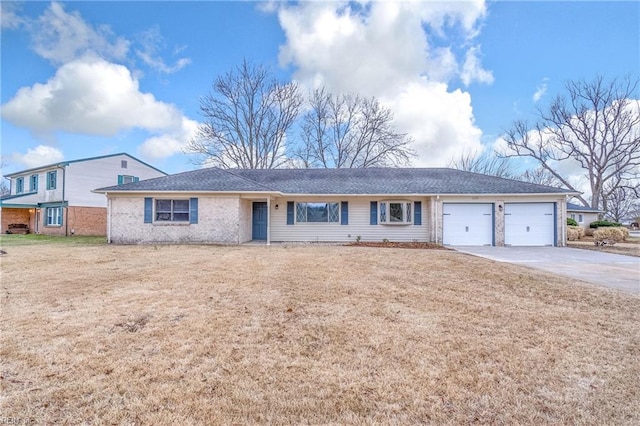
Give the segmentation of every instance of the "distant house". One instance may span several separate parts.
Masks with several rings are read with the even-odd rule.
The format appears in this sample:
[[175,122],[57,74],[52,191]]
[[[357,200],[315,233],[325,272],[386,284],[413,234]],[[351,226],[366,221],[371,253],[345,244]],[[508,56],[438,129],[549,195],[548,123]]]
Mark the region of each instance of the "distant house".
[[446,245],[463,245],[564,246],[566,239],[566,198],[577,193],[568,190],[445,168],[292,169],[264,170],[227,170],[208,168],[132,183],[102,188],[95,191],[108,195],[108,242],[128,244],[165,242],[178,243],[241,243],[249,241],[282,242],[295,241],[322,242],[377,241],[434,242]]
[[580,205],[572,203],[567,203],[567,214],[569,218],[576,220],[579,226],[585,229],[589,228],[590,223],[598,220],[599,216],[603,211]]
[[165,173],[125,153],[55,163],[9,174],[4,176],[10,180],[10,194],[0,198],[1,229],[3,233],[9,231],[9,225],[17,224],[27,226],[30,232],[51,235],[106,235],[107,225],[107,201],[103,195],[91,192],[98,187],[120,184],[165,176]]

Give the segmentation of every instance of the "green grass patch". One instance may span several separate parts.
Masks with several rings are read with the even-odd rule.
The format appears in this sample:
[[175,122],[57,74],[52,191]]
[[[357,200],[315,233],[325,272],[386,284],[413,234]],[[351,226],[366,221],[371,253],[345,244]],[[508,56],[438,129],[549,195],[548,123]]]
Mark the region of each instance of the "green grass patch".
[[14,234],[0,234],[0,246],[4,247],[32,245],[55,244],[80,245],[95,245],[106,244],[106,237],[102,236],[71,236],[67,237],[63,236],[54,236],[35,234],[28,234],[24,235]]

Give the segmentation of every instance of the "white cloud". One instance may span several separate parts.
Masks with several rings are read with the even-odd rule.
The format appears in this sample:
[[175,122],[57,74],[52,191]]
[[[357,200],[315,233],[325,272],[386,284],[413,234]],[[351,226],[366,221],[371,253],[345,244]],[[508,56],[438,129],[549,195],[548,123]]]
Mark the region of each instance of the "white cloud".
[[16,2],[10,1],[0,2],[0,23],[2,29],[17,29],[25,23],[25,20],[17,13],[21,4]]
[[11,156],[13,161],[22,165],[26,168],[33,168],[48,164],[55,163],[64,159],[62,152],[56,148],[45,145],[41,145],[27,150],[26,154],[20,154],[16,153]]
[[[479,23],[486,13],[484,1],[468,2],[369,2],[349,3],[301,2],[294,6],[282,6],[277,13],[287,40],[280,50],[280,60],[283,65],[292,65],[296,67],[294,78],[308,88],[323,86],[331,92],[354,92],[367,96],[375,96],[393,111],[400,131],[409,133],[416,141],[414,147],[420,155],[416,165],[441,165],[447,163],[452,154],[480,148],[481,130],[475,127],[469,94],[460,91],[448,92],[447,83],[458,76],[466,85],[474,82],[489,83],[493,81],[491,73],[483,69],[478,58],[480,48],[469,43],[477,34]],[[456,57],[456,48],[430,45],[427,30],[441,38],[464,39],[462,58]]]
[[165,158],[182,152],[187,143],[196,135],[199,123],[183,117],[181,126],[173,131],[162,135],[152,137],[146,140],[139,148],[139,152],[145,157],[153,159]]
[[112,136],[123,130],[135,127],[153,131],[179,127],[182,115],[175,106],[157,101],[152,94],[140,92],[138,81],[134,79],[127,68],[95,57],[85,57],[63,65],[47,83],[21,88],[14,97],[2,107],[2,117],[15,125],[27,128],[36,134],[49,133],[55,131],[106,136]]
[[[173,105],[156,100],[152,94],[140,92],[138,82],[126,67],[108,62],[99,58],[88,56],[63,65],[49,81],[20,89],[15,96],[2,106],[2,117],[15,125],[26,128],[38,136],[43,137],[59,131],[71,133],[104,136],[113,136],[120,132],[135,128],[146,130],[162,140],[182,140],[191,133],[194,122],[185,118],[181,112]],[[169,152],[176,153],[175,149],[164,148],[151,157],[157,158]],[[157,148],[162,145],[159,141],[152,145]],[[155,152],[150,148],[145,148],[145,153]]]
[[[141,48],[135,51],[137,56],[147,65],[161,72],[168,74],[174,73],[191,63],[191,59],[186,57],[178,58],[174,65],[167,65],[164,59],[159,54],[160,47],[164,46],[164,39],[160,33],[158,27],[154,27],[141,34]],[[183,48],[175,49],[175,53],[179,53]]]
[[36,53],[55,64],[60,64],[68,62],[89,53],[93,53],[108,59],[123,60],[128,53],[130,42],[123,38],[114,36],[109,26],[104,25],[94,28],[83,20],[78,12],[67,13],[60,3],[53,2],[47,10],[35,21],[29,24],[33,40],[33,48]]
[[537,88],[535,93],[533,94],[532,99],[534,103],[536,103],[546,94],[547,90],[547,83],[548,79],[546,77],[542,82]]
[[482,68],[481,62],[478,56],[480,53],[480,48],[476,46],[471,48],[466,52],[464,64],[462,66],[460,77],[465,86],[469,86],[472,82],[476,81],[481,83],[490,84],[494,82],[493,73]]

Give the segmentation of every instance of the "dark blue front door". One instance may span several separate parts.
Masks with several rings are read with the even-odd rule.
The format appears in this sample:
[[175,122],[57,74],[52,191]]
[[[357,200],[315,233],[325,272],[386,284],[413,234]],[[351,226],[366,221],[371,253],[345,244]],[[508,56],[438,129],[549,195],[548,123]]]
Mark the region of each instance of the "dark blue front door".
[[252,215],[252,240],[267,240],[267,224],[268,210],[266,202],[253,202]]

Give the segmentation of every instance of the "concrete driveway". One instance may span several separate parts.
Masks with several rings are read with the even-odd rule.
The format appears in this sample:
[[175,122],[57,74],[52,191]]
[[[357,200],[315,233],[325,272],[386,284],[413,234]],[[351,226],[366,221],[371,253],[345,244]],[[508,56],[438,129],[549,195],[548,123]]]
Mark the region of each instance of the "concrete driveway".
[[498,261],[523,265],[543,270],[631,293],[640,294],[640,258],[580,249],[560,247],[496,247],[483,246],[479,247],[454,247],[457,251]]

